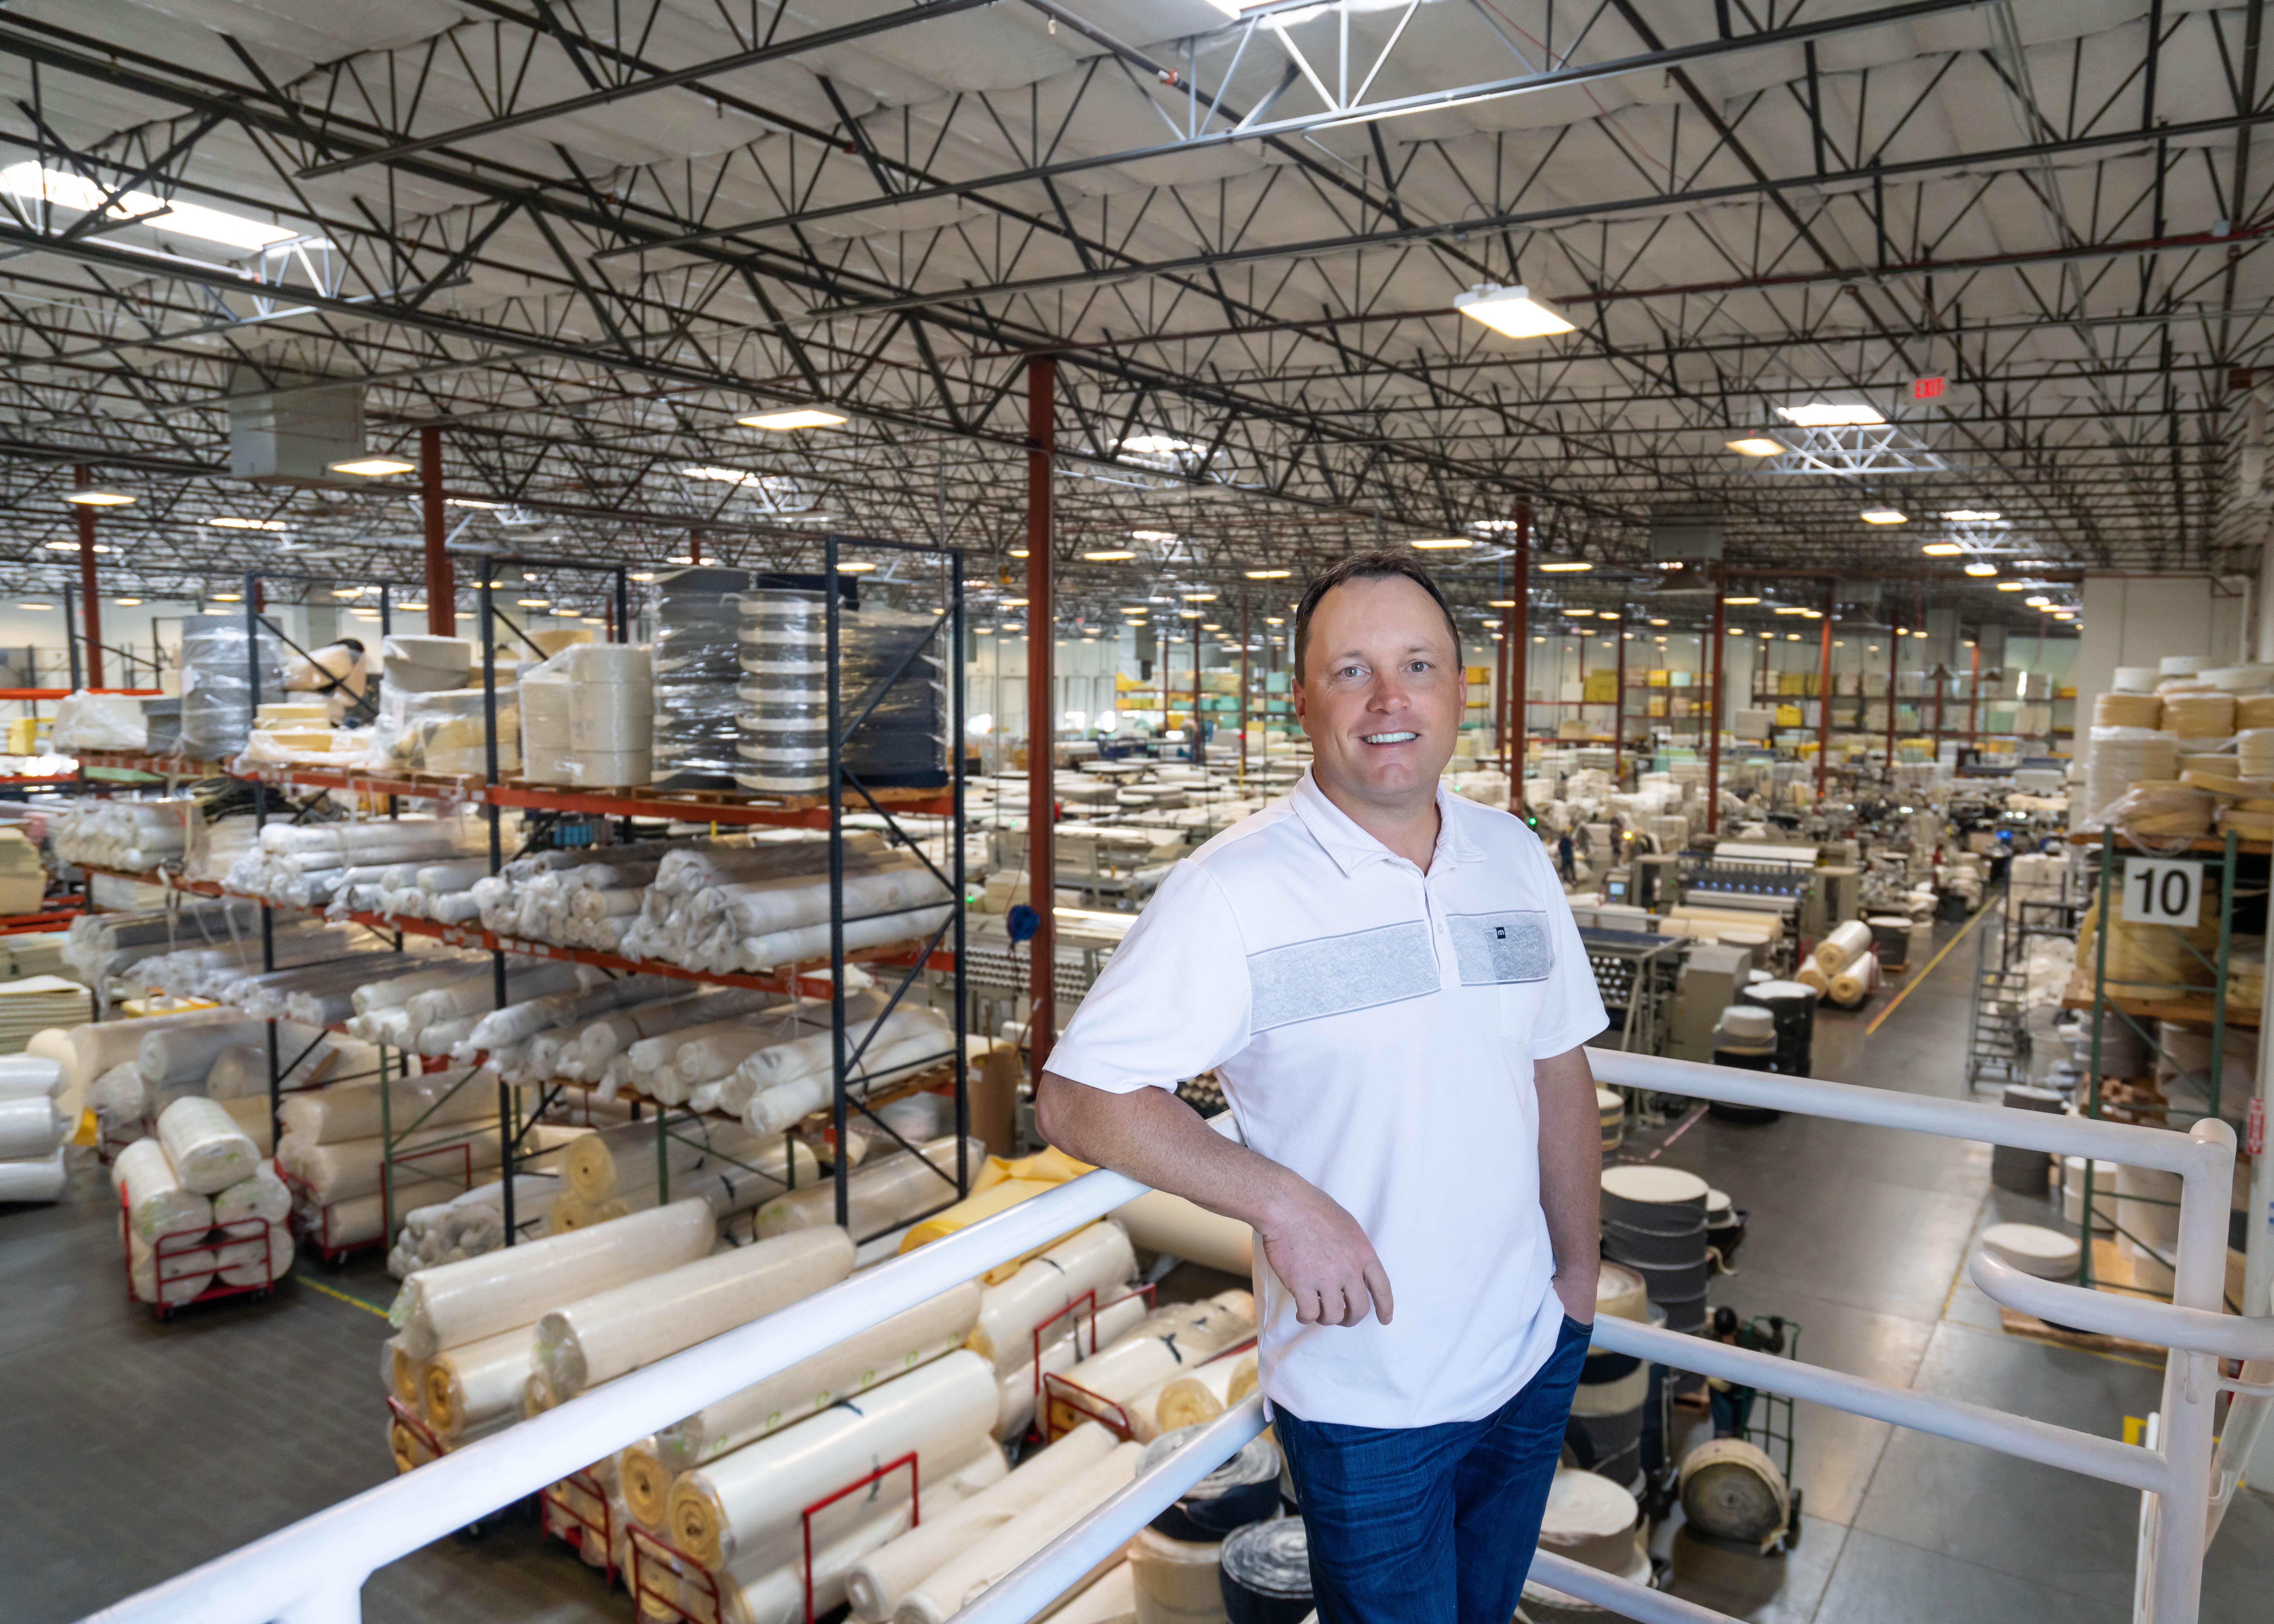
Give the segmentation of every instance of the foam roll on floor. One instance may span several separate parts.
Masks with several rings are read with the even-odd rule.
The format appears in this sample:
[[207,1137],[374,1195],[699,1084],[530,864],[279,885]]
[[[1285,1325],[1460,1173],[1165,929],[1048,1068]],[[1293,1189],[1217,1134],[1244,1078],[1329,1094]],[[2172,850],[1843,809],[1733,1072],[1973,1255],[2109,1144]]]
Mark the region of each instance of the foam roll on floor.
[[[1277,1515],[1284,1461],[1276,1441],[1266,1433],[1253,1440],[1152,1520],[1151,1528],[1168,1538],[1196,1543],[1216,1542],[1239,1528]],[[1156,1469],[1193,1437],[1196,1426],[1165,1433],[1147,1446],[1139,1463],[1140,1474]]]

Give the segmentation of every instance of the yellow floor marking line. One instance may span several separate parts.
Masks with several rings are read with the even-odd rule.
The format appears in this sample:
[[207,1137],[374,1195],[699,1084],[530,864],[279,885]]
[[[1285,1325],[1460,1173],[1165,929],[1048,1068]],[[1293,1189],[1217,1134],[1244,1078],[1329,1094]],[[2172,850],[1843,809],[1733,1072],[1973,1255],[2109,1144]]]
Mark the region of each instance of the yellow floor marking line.
[[1962,929],[1932,957],[1924,967],[1901,988],[1865,1028],[1865,1036],[1873,1034],[1914,989],[1924,981],[1947,955],[1996,906],[1988,904],[1969,919]]
[[304,1273],[296,1272],[294,1278],[300,1283],[342,1302],[356,1306],[383,1319],[388,1318],[388,1311],[369,1302],[324,1284]]

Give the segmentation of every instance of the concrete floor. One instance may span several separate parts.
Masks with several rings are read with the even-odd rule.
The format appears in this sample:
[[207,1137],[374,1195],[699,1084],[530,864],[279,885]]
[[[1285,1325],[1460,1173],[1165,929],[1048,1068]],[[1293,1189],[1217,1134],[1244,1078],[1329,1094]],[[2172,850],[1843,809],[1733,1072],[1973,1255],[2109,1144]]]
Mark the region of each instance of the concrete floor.
[[[392,1284],[373,1257],[335,1273],[310,1267],[270,1303],[215,1305],[161,1327],[125,1297],[108,1179],[90,1165],[63,1205],[0,1210],[0,1357],[10,1369],[0,1493],[0,1624],[60,1624],[382,1481],[390,1474],[377,1361]],[[1751,1214],[1736,1276],[1715,1282],[1715,1302],[1799,1321],[1807,1360],[2115,1436],[2157,1403],[2157,1366],[2005,1335],[1993,1306],[1962,1278],[1972,1237],[1986,1222],[2046,1216],[2044,1204],[1989,1192],[1987,1148],[1797,1118],[1751,1128],[1706,1118],[1662,1149],[1660,1162],[1704,1173]],[[1803,1404],[1797,1408],[1795,1478],[1806,1495],[1803,1538],[1789,1555],[1764,1558],[1662,1529],[1655,1550],[1673,1560],[1675,1592],[1761,1623],[2112,1624],[2128,1617],[2137,1497],[2082,1478]],[[376,1574],[363,1594],[371,1624],[624,1624],[632,1605],[518,1512]],[[1814,1056],[1818,1076],[1962,1098],[1971,939],[1944,958],[1866,1043],[1864,1026],[1886,1006],[1820,1018]],[[2213,1624],[2265,1619],[2274,1586],[2274,1500],[2240,1495],[2210,1555],[2202,1620]],[[1663,1132],[1630,1139],[1630,1154],[1659,1149]]]

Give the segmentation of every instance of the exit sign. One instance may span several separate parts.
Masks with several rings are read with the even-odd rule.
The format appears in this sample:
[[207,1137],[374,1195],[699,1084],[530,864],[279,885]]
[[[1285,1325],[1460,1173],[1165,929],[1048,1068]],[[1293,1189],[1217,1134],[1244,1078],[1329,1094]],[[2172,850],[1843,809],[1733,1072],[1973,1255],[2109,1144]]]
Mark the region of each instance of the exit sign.
[[1916,377],[1911,387],[1912,398],[1916,400],[1928,400],[1940,397],[1945,392],[1946,380],[1942,376]]

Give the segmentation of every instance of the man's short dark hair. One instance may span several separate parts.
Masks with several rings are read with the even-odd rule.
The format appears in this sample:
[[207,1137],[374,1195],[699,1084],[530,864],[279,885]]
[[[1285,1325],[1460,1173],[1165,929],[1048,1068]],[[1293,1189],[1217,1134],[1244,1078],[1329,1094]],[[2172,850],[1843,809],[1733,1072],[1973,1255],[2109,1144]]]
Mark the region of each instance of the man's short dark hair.
[[1457,665],[1461,661],[1461,640],[1455,617],[1439,587],[1421,563],[1409,553],[1389,550],[1374,550],[1346,557],[1311,581],[1299,603],[1294,634],[1294,680],[1305,681],[1305,661],[1311,621],[1318,605],[1330,590],[1354,581],[1393,577],[1405,578],[1421,588],[1442,612],[1453,644]]

